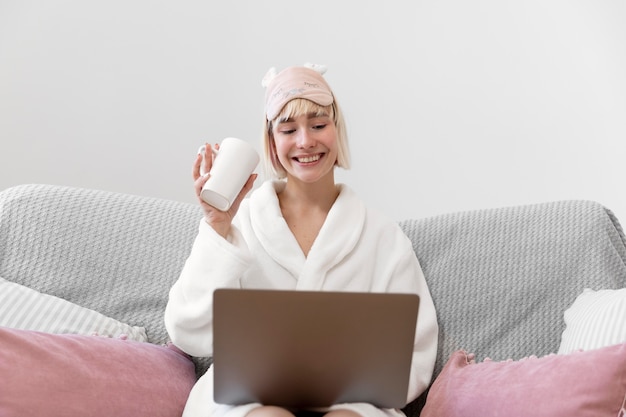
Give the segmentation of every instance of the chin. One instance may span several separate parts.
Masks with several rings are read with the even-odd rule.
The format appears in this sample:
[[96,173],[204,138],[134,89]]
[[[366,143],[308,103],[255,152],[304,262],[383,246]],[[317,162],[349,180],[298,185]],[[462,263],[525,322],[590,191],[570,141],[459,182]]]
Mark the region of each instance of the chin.
[[314,184],[322,181],[326,181],[330,178],[334,184],[334,171],[332,170],[321,175],[310,174],[292,175],[293,178],[303,183],[310,184]]

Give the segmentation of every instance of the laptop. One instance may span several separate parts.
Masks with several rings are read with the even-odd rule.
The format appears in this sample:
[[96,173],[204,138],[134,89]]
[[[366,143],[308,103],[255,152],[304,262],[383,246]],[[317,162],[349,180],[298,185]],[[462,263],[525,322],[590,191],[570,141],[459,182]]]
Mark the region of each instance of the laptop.
[[214,398],[217,403],[236,405],[254,402],[297,409],[323,407],[346,402],[367,402],[382,408],[403,408],[406,404],[419,301],[417,294],[234,289],[219,289],[214,292],[214,340],[213,344]]

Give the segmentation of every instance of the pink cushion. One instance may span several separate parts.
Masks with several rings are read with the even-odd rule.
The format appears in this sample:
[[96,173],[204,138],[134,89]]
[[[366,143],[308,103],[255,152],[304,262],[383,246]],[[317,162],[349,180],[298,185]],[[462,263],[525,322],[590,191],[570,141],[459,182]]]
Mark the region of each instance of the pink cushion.
[[150,416],[172,416],[180,417],[189,392],[195,381],[194,366],[190,359],[172,345],[162,346],[139,342],[95,336],[53,334],[0,327],[0,415],[4,417],[45,416],[49,417]]
[[473,361],[473,356],[461,351],[454,352],[431,388],[421,417],[453,417],[457,416],[476,417],[504,416],[511,417],[572,417],[600,417],[605,416],[616,417],[626,401],[626,343],[599,349],[562,355],[551,355],[540,358],[531,357],[517,361],[496,362],[487,360],[478,364]]

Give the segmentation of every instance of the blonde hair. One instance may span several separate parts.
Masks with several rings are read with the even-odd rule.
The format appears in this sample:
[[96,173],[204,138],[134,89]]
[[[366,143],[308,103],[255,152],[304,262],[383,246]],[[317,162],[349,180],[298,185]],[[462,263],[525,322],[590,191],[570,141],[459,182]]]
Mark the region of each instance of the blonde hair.
[[279,161],[276,152],[272,130],[275,123],[281,120],[285,120],[291,118],[296,118],[302,115],[315,114],[318,116],[328,116],[333,120],[337,133],[338,156],[335,165],[345,169],[350,169],[350,157],[345,120],[336,99],[328,106],[321,106],[309,100],[301,98],[297,98],[286,103],[277,116],[271,122],[264,118],[263,135],[263,143],[264,165],[266,174],[271,177],[281,179],[287,177],[287,172]]

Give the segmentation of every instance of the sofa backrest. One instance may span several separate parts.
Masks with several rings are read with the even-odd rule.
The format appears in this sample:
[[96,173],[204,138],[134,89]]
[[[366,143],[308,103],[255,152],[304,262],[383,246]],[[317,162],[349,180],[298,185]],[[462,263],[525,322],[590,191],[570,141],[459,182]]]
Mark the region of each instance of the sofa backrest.
[[605,289],[626,287],[626,241],[622,228],[613,214],[598,203],[587,201],[562,201],[539,204],[447,214],[425,219],[415,219],[401,222],[401,226],[412,241],[433,297],[440,325],[439,348],[436,369],[437,375],[453,350],[462,349],[475,354],[478,361],[488,357],[494,360],[518,359],[532,355],[540,356],[557,352],[564,327],[563,313],[585,288]]
[[109,192],[50,185],[20,185],[0,192],[0,277],[94,310],[130,325],[145,327],[150,342],[159,344],[167,342],[168,336],[163,323],[163,316],[169,289],[178,277],[191,248],[202,214],[198,205]]

